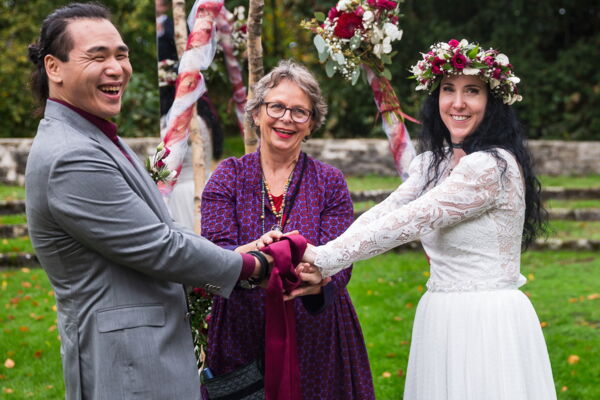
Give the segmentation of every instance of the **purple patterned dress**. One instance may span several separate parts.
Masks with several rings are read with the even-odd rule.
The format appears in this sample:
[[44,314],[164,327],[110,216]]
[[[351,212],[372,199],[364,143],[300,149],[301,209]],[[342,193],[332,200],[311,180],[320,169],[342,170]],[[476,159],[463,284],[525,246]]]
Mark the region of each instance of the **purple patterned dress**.
[[[346,287],[351,275],[351,268],[334,275],[322,294],[295,299],[298,354],[300,363],[302,398],[308,400],[375,399],[374,391],[368,358],[359,322]],[[257,239],[263,234],[260,159],[258,151],[238,159],[230,158],[223,161],[214,172],[204,190],[202,197],[202,235],[220,246],[231,249]],[[349,192],[342,173],[338,170],[301,153],[289,187],[286,202],[298,191],[290,213],[287,205],[284,232],[297,230],[315,245],[324,244],[341,234],[353,221],[353,210]],[[215,296],[209,331],[207,364],[216,376],[229,372],[264,355],[264,290],[259,288],[248,290],[236,287],[228,300]],[[269,230],[276,221],[265,198],[265,230]]]

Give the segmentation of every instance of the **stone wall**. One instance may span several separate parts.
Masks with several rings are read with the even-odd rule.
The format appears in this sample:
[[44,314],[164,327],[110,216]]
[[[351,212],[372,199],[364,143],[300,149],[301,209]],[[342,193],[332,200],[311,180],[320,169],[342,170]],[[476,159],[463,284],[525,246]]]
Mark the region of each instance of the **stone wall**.
[[[392,159],[386,140],[378,139],[312,139],[304,144],[305,151],[318,159],[338,167],[347,175],[363,175],[367,174],[384,175],[396,175]],[[600,174],[600,142],[531,141],[530,145],[538,173],[549,175],[571,175],[575,176],[591,174]],[[7,184],[16,184],[23,185],[26,161],[32,139],[0,139],[0,182]],[[126,138],[125,140],[141,158],[152,153],[158,142],[158,138]]]

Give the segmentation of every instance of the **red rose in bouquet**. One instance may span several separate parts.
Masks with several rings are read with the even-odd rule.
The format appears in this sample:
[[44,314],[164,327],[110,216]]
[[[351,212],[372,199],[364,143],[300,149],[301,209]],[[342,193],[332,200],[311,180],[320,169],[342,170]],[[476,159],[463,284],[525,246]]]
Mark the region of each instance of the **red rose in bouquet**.
[[354,33],[357,29],[361,30],[363,29],[362,18],[354,13],[343,13],[339,15],[336,25],[334,29],[334,34],[339,37],[345,39],[349,39],[353,37]]

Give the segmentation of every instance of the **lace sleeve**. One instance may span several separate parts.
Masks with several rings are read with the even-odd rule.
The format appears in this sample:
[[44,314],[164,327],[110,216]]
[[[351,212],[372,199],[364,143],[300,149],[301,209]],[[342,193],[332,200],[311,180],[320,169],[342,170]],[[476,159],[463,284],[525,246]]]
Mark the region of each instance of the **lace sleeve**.
[[429,159],[428,153],[422,153],[416,157],[411,163],[409,169],[409,178],[404,182],[384,200],[363,213],[346,231],[348,233],[354,233],[354,230],[361,230],[363,226],[368,224],[378,219],[383,215],[390,211],[398,208],[417,198],[424,185],[424,168],[427,168],[428,159]]
[[494,206],[501,192],[501,173],[496,159],[488,153],[478,152],[462,158],[460,162],[448,178],[431,190],[415,200],[401,207],[394,207],[391,201],[385,207],[381,207],[367,219],[358,220],[341,236],[323,246],[315,248],[315,265],[323,269],[324,276],[329,276],[344,268],[353,262],[373,257],[399,245],[416,239],[436,229],[453,225],[462,221],[482,214]]

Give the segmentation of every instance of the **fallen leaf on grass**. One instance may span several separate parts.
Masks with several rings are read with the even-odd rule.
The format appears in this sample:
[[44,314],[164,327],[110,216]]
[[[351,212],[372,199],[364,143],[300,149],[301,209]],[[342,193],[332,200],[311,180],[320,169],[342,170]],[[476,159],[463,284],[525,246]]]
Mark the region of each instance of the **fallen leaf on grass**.
[[0,375],[0,380],[2,380],[6,379],[6,376],[1,374]]
[[544,321],[543,320],[540,324],[541,328],[544,328],[548,326],[548,323]]
[[385,355],[387,356],[385,357],[390,358],[395,358],[397,356],[396,353],[389,353]]
[[31,283],[27,281],[23,281],[22,283],[21,281],[21,286],[25,288],[31,288]]
[[393,319],[396,321],[402,321],[402,317],[400,316],[395,316]]
[[576,298],[571,298],[567,300],[569,301],[567,302],[571,303],[575,303],[579,300]]
[[579,362],[580,361],[580,357],[576,355],[570,355],[567,360],[568,363],[571,364],[575,364]]
[[587,296],[588,301],[589,300],[593,300],[600,299],[600,294],[598,293],[593,293],[595,294],[591,294]]
[[528,279],[528,280],[532,281],[535,280],[535,277],[533,273],[529,273],[527,277]]
[[406,308],[412,308],[414,306],[412,302],[408,302],[406,305]]
[[5,362],[4,365],[6,368],[10,369],[15,367],[15,363],[12,359],[8,358]]
[[43,352],[41,351],[43,350],[38,350],[34,353],[34,357],[39,359],[40,358],[41,358]]
[[55,313],[57,310],[57,309],[56,305],[54,305],[53,304],[52,309]]
[[46,317],[44,316],[46,315],[37,315],[34,313],[30,313],[29,316],[34,319],[36,320],[40,320]]
[[6,290],[6,289],[8,285],[7,281],[3,280],[1,286],[1,290],[4,290],[2,291]]
[[387,372],[383,372],[382,377],[385,378],[389,378],[393,375],[391,373],[386,371]]
[[561,389],[561,392],[565,392],[569,389],[568,388],[567,386],[563,386]]
[[56,325],[53,325],[49,327],[48,330],[48,331],[52,332],[52,331],[56,330],[57,326],[56,328]]
[[397,376],[399,377],[403,377],[404,375],[404,371],[401,369],[397,371]]
[[9,388],[3,388],[3,393],[10,394],[12,394],[14,392],[13,389]]
[[23,326],[19,327],[19,330],[22,332],[28,332],[29,330],[30,329],[26,326]]

